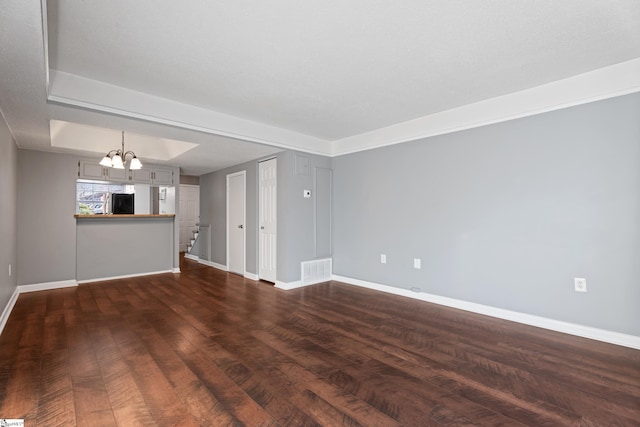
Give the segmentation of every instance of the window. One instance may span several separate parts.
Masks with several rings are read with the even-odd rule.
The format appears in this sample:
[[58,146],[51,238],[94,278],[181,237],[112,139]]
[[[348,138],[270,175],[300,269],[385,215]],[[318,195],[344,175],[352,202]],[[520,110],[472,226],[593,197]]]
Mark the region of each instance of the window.
[[109,199],[111,193],[133,193],[133,186],[122,184],[115,184],[84,180],[78,180],[76,187],[76,213],[89,215],[96,214],[104,214],[108,213]]

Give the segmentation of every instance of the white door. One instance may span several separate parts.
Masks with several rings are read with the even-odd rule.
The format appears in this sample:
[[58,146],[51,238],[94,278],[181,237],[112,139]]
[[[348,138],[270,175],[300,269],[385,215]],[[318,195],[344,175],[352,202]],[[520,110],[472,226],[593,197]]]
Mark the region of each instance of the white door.
[[245,269],[245,171],[227,175],[227,266],[229,271],[238,274],[244,275]]
[[276,242],[277,228],[277,159],[270,160],[259,163],[259,278],[268,281],[276,283],[276,252],[277,246]]
[[197,227],[196,225],[199,221],[199,186],[187,185],[180,185],[179,206],[179,213],[180,251],[182,252],[186,251],[186,246],[190,241]]

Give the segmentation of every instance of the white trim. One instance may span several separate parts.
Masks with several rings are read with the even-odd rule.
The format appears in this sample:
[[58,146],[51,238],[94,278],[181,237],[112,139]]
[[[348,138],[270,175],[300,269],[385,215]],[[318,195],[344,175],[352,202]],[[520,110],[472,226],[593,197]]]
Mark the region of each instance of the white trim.
[[248,272],[245,271],[244,276],[244,277],[249,279],[252,280],[257,281],[259,280],[259,276],[256,274]]
[[291,290],[309,286],[320,283],[324,283],[335,279],[323,280],[319,280],[307,283],[303,283],[301,280],[290,282],[276,281],[274,287],[283,290]]
[[640,58],[631,60],[517,92],[481,101],[356,135],[332,141],[319,138],[189,105],[52,69],[46,68],[49,76],[48,91],[48,101],[105,112],[217,135],[226,136],[277,147],[333,157],[497,123],[615,97],[640,91]]
[[177,268],[173,268],[171,272],[175,274],[180,273],[181,273],[181,271],[179,267]]
[[226,265],[224,265],[210,261],[203,259],[198,259],[198,262],[204,265],[206,265],[223,271],[228,272],[228,269]]
[[202,258],[200,258],[196,255],[193,255],[185,253],[184,257],[195,261],[196,261],[201,264],[221,270],[226,272],[228,270],[226,265],[219,264]]
[[37,291],[48,290],[77,286],[79,282],[75,280],[66,280],[62,281],[46,282],[36,284],[20,285],[17,288],[19,293],[24,293]]
[[47,0],[41,0],[42,31],[43,45],[45,73],[45,87],[48,95],[49,91],[50,76],[49,59],[48,32],[48,22]]
[[307,284],[303,284],[300,280],[292,282],[288,282],[276,281],[274,287],[283,290],[290,290],[294,289],[311,285],[311,283]]
[[165,270],[152,272],[140,273],[124,275],[110,277],[96,278],[91,279],[79,280],[76,282],[79,284],[98,282],[104,281],[117,280],[121,279],[139,277],[153,275],[170,273],[174,273],[173,269],[169,270]]
[[189,253],[185,253],[184,258],[196,261],[200,261],[199,256],[190,254]]
[[638,58],[528,89],[466,105],[338,140],[332,142],[331,152],[332,157],[411,141],[483,126],[539,114],[628,94],[640,91],[640,58]]
[[11,313],[20,294],[25,293],[45,290],[49,290],[70,287],[75,287],[79,284],[74,280],[67,280],[63,281],[47,282],[36,284],[22,285],[18,285],[11,296],[0,317],[0,335],[1,335]]
[[217,269],[227,272],[229,271],[227,266],[225,265],[214,262],[210,262],[207,264]]
[[321,155],[330,155],[328,141],[323,139],[294,131],[233,116],[156,96],[58,70],[48,69],[50,75],[47,98],[49,102],[113,114],[210,134],[224,136],[277,147],[284,149],[298,150]]
[[13,309],[18,298],[20,291],[19,293],[18,287],[16,287],[7,304],[2,312],[0,316],[0,335],[1,335]]
[[596,328],[542,317],[455,299],[421,292],[416,292],[409,290],[333,274],[333,280],[366,288],[429,302],[445,306],[529,325],[559,332],[609,343],[636,349],[640,349],[640,336],[635,336]]

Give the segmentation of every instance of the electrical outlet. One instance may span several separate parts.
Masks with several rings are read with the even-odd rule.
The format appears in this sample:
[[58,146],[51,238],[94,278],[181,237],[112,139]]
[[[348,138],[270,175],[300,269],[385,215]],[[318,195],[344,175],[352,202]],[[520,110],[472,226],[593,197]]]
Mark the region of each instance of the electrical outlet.
[[380,261],[382,264],[386,264],[387,260],[386,258],[386,254],[381,254],[380,257]]
[[413,263],[414,269],[421,269],[421,259],[419,258],[414,258]]
[[586,279],[584,278],[574,278],[574,284],[576,293],[577,292],[587,292],[587,288]]

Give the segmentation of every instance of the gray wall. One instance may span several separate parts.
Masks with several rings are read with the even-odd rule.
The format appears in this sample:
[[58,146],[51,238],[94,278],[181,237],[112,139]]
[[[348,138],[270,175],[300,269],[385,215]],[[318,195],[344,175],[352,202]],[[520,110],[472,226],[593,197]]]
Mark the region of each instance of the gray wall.
[[18,225],[18,257],[19,261],[18,278],[20,285],[42,283],[76,279],[76,224],[73,216],[75,213],[76,183],[78,167],[78,159],[72,156],[28,150],[18,150],[18,180],[19,184],[18,207],[19,218]]
[[[1,315],[16,288],[18,272],[17,265],[17,181],[18,159],[18,149],[1,114],[0,117],[0,193],[2,197],[0,204],[0,313]],[[12,264],[12,273],[9,277],[9,264]]]
[[[317,181],[317,170],[331,171],[331,159],[327,157],[300,153],[292,151],[287,151],[278,156],[278,230],[277,243],[278,247],[277,272],[278,280],[285,282],[291,282],[300,280],[300,262],[331,256],[331,248],[327,246],[331,232],[330,225],[330,205],[315,205],[319,195],[325,200],[331,192],[330,181],[323,180]],[[312,198],[303,198],[303,190],[312,190]],[[320,242],[320,248],[315,244]]]
[[[277,184],[278,207],[277,266],[277,280],[285,282],[300,280],[300,262],[323,256],[330,256],[330,204],[322,204],[316,207],[314,202],[316,192],[325,200],[330,199],[331,189],[331,158],[289,151],[284,151],[275,155],[278,169]],[[200,176],[200,223],[211,225],[211,258],[207,260],[226,266],[226,175],[243,170],[246,171],[246,208],[247,212],[246,237],[246,272],[258,274],[258,173],[258,160]],[[306,188],[312,190],[312,198],[308,199],[303,198],[303,192]],[[321,169],[319,184],[315,182],[318,169]]]
[[[76,279],[76,227],[75,210],[76,184],[79,158],[71,155],[25,150],[18,150],[18,215],[20,219],[18,223],[18,285],[24,285]],[[176,239],[173,262],[175,269],[179,266],[178,244]],[[174,167],[174,175],[177,181],[179,169]],[[176,218],[174,231],[178,234],[178,222]],[[179,187],[176,185],[176,200],[179,196]]]
[[246,240],[246,251],[245,270],[250,273],[257,274],[257,249],[258,245],[257,222],[257,162],[252,161],[201,176],[200,181],[200,223],[210,225],[210,259],[203,258],[221,265],[227,265],[226,254],[226,175],[246,170],[246,222],[245,226]]
[[[336,274],[407,289],[418,286],[424,292],[633,335],[640,334],[640,94],[634,94],[508,122],[334,158],[334,270]],[[575,293],[573,277],[587,278],[588,293]],[[422,258],[422,270],[413,269],[413,258]],[[380,253],[387,254],[387,264],[380,264]]]

